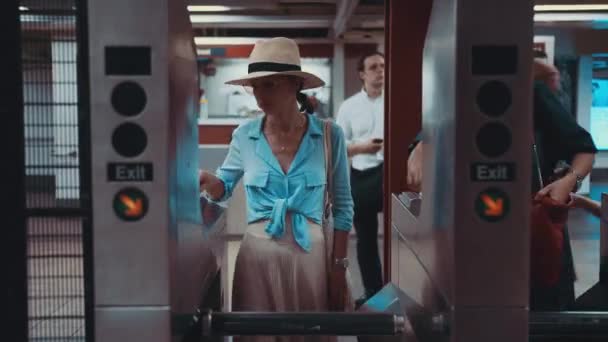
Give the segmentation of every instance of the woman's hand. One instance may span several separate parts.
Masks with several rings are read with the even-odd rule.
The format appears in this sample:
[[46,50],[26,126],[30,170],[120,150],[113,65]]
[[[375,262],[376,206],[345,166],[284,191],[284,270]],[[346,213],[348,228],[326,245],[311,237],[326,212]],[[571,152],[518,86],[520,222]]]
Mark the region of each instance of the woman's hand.
[[330,271],[329,282],[329,310],[342,312],[346,310],[348,292],[347,290],[346,273],[346,269],[342,266],[338,265],[334,265]]
[[421,192],[422,178],[423,156],[423,149],[422,144],[420,141],[413,150],[408,160],[407,165],[407,184],[410,189],[417,192]]
[[203,170],[199,170],[199,181],[200,191],[206,193],[214,200],[220,199],[224,194],[225,189],[222,181],[213,174],[207,171]]
[[590,198],[573,193],[571,195],[573,202],[573,208],[580,208],[585,210],[591,213],[597,217],[601,217],[601,203]]
[[205,187],[209,185],[210,182],[211,184],[212,177],[216,177],[213,175],[205,170],[199,170],[199,184],[201,188],[201,190],[206,190]]
[[542,189],[536,194],[535,199],[539,200],[548,195],[554,200],[559,203],[568,203],[570,200],[570,194],[576,186],[576,176],[570,172],[569,174],[562,178],[546,186]]

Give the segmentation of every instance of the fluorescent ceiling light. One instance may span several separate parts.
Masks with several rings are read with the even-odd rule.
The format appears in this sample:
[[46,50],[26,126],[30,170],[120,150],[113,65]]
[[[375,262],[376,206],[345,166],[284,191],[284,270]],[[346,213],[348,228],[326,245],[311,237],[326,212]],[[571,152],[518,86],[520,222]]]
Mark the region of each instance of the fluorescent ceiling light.
[[261,28],[283,28],[287,27],[296,28],[328,28],[333,22],[334,16],[263,16],[241,15],[228,15],[214,14],[208,15],[199,14],[197,15],[190,15],[190,20],[192,24],[203,24],[207,27],[213,27],[250,28],[254,27]]
[[535,5],[534,10],[538,12],[550,12],[573,11],[608,11],[608,4],[574,4],[570,5]]
[[546,13],[534,14],[534,21],[537,22],[583,22],[604,21],[608,21],[608,13]]
[[192,6],[187,6],[188,11],[193,12],[222,12],[231,10],[231,7],[216,5],[218,6],[210,5],[190,5]]
[[[257,42],[261,40],[266,40],[271,38],[257,37],[212,37],[199,36],[194,38],[195,43],[199,48],[203,52],[205,46],[217,46],[240,45],[253,45]],[[320,43],[332,43],[334,40],[329,40],[325,38],[295,38],[296,42],[300,44],[304,44],[313,43],[317,44]]]
[[196,45],[243,45],[254,44],[258,41],[264,39],[262,38],[240,37],[195,37],[194,40]]
[[28,11],[29,9],[28,7],[24,6],[19,6],[19,10],[22,11]]
[[227,23],[242,22],[244,21],[248,22],[260,20],[254,16],[244,16],[222,15],[190,15],[190,19],[191,23]]

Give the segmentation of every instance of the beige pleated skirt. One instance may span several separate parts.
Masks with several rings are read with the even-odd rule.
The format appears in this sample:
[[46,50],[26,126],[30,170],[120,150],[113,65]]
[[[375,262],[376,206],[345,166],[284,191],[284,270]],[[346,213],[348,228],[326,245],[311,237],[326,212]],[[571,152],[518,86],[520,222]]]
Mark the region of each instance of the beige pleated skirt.
[[[232,311],[300,312],[328,311],[328,304],[325,238],[321,226],[309,221],[309,227],[311,243],[311,253],[306,252],[297,245],[293,236],[291,224],[292,221],[288,214],[284,235],[279,239],[273,239],[264,231],[268,221],[257,222],[249,225],[237,256],[233,284]],[[243,336],[234,338],[234,341],[246,342],[324,342],[335,341],[335,337],[315,336]]]

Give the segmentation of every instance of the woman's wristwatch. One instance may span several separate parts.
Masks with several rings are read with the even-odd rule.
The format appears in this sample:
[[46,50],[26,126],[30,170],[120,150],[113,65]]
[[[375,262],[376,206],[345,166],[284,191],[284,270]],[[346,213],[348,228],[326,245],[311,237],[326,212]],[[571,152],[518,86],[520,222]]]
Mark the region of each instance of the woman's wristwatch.
[[334,259],[334,266],[339,266],[345,269],[347,269],[349,265],[349,261],[348,258],[336,258],[338,259]]
[[569,173],[571,173],[575,176],[576,180],[576,183],[575,188],[573,192],[577,192],[580,188],[584,179],[585,178],[578,174],[574,168],[570,168]]

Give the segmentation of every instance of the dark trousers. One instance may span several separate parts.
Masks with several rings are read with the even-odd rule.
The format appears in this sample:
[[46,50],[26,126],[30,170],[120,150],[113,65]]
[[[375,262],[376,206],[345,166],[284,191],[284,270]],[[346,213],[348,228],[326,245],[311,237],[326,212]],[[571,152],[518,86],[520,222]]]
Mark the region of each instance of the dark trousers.
[[362,171],[351,169],[351,185],[354,204],[354,225],[357,236],[357,258],[361,273],[366,296],[371,297],[382,288],[383,284],[382,277],[382,270],[378,245],[378,213],[382,211],[383,195],[383,169],[382,164],[376,167]]

